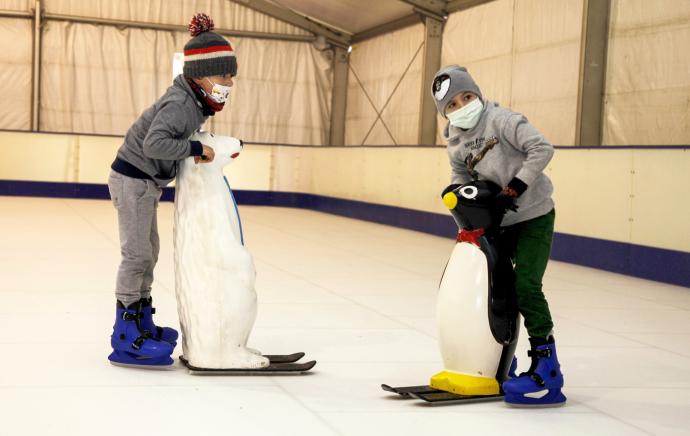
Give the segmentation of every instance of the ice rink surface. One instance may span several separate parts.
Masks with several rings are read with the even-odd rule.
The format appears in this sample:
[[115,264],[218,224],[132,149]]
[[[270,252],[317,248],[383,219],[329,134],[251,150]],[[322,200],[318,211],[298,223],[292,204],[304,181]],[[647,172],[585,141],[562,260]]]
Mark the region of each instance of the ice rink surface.
[[[393,397],[380,390],[380,384],[403,385],[427,384],[430,376],[442,369],[435,338],[434,306],[437,284],[454,240],[303,210],[241,206],[246,241],[255,258],[258,275],[259,314],[250,345],[270,354],[302,351],[319,362],[313,375],[282,377],[191,377],[177,362],[171,371],[151,371],[116,367],[108,364],[109,337],[114,317],[114,280],[119,258],[115,212],[109,201],[0,197],[0,434],[4,436],[33,435],[324,435],[650,435],[690,435],[690,290],[556,262],[549,263],[544,287],[555,317],[557,344],[569,401],[563,408],[533,410],[511,409],[501,402],[431,407]],[[177,326],[172,257],[172,204],[164,202],[158,212],[162,247],[153,293],[159,324]],[[523,330],[518,350],[521,370],[527,369],[526,336]]]

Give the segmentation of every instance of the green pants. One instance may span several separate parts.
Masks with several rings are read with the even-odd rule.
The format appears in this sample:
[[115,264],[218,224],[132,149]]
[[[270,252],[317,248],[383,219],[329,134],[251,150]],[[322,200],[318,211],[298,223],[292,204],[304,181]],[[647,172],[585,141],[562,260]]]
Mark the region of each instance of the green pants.
[[525,326],[530,337],[537,337],[546,338],[553,329],[553,323],[547,301],[542,291],[542,280],[549,259],[553,234],[555,217],[555,209],[550,212],[533,219],[502,228],[496,240],[499,255],[509,257],[514,266],[514,277],[518,309],[524,319]]

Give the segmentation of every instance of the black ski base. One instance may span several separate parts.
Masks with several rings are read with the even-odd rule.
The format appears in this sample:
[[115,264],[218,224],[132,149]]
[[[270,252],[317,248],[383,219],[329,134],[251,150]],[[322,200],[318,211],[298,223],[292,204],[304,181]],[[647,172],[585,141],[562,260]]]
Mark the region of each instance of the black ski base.
[[432,405],[452,404],[478,402],[501,400],[504,394],[484,395],[461,395],[433,388],[427,385],[421,386],[393,387],[382,383],[381,387],[385,391],[397,394],[405,398],[413,398],[421,400]]
[[316,361],[312,361],[301,363],[295,362],[304,356],[304,353],[297,353],[289,355],[269,355],[265,356],[271,361],[268,367],[254,369],[238,368],[217,369],[215,368],[201,368],[190,365],[183,355],[179,357],[181,363],[186,366],[190,374],[195,375],[234,375],[238,376],[251,375],[259,375],[263,376],[272,375],[297,375],[305,373],[309,371],[316,365]]
[[394,393],[406,398],[413,398],[413,394],[425,394],[429,393],[442,392],[427,385],[423,386],[392,387],[386,384],[382,384],[381,386],[383,390],[389,392]]

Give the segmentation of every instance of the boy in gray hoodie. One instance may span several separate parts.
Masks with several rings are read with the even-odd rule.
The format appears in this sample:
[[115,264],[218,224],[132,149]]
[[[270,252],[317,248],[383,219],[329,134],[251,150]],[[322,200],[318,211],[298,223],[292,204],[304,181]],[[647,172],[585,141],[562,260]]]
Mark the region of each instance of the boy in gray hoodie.
[[[502,386],[509,404],[562,404],[567,400],[562,393],[563,377],[557,360],[552,319],[546,299],[542,291],[542,279],[549,259],[555,219],[554,203],[551,197],[553,188],[550,180],[543,172],[553,155],[554,148],[523,116],[484,99],[479,88],[465,68],[454,65],[439,70],[432,84],[432,95],[440,114],[450,121],[444,131],[452,172],[451,182],[457,186],[475,180],[488,180],[504,188],[496,197],[498,207],[505,211],[500,230],[495,240],[499,253],[509,256],[514,265],[515,285],[518,308],[523,317],[530,339],[531,349],[528,353],[532,360],[529,370],[518,377],[505,381]],[[534,399],[534,393],[543,391],[547,394]]]
[[211,162],[214,158],[213,148],[189,139],[210,116],[223,109],[237,71],[237,64],[232,46],[224,37],[213,32],[213,21],[203,13],[192,18],[189,28],[192,37],[184,48],[185,61],[182,75],[178,76],[160,99],[142,113],[128,131],[113,163],[108,183],[110,194],[118,215],[119,232],[122,258],[117,275],[116,294],[116,318],[111,339],[112,352],[108,357],[113,364],[159,366],[173,364],[171,356],[179,333],[173,328],[156,326],[152,319],[151,287],[159,250],[159,238],[157,228],[157,209],[162,189],[176,177],[177,162],[193,155],[197,163]]

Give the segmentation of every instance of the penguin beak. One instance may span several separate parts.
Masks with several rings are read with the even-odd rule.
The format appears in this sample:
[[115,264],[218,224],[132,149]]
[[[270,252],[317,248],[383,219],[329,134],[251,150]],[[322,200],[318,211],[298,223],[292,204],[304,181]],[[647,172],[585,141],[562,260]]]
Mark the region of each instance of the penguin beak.
[[448,209],[451,210],[455,209],[458,203],[458,199],[454,192],[447,192],[443,197],[443,202]]

